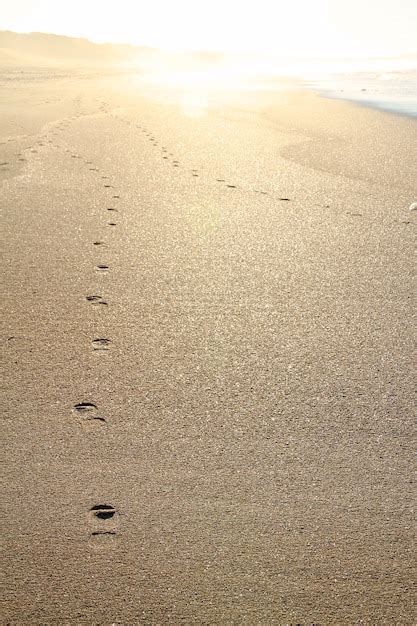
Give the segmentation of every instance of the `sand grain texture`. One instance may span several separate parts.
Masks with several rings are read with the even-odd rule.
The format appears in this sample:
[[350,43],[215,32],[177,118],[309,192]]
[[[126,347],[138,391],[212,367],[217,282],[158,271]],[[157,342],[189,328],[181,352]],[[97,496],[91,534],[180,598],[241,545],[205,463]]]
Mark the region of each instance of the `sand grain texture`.
[[1,194],[5,233],[3,268],[6,281],[2,335],[5,367],[4,508],[5,584],[2,624],[288,624],[410,624],[415,622],[412,497],[413,408],[412,293],[416,214],[408,210],[416,195],[410,163],[417,163],[417,125],[406,119],[296,93],[213,99],[207,111],[174,94],[142,90],[124,77],[41,74],[2,84],[2,108],[10,97],[7,120],[0,130]]

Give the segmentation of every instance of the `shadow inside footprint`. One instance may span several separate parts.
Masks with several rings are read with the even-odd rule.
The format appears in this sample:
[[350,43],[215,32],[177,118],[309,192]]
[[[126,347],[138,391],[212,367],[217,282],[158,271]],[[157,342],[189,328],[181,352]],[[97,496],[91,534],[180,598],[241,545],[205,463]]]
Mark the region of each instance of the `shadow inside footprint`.
[[84,419],[89,420],[95,420],[105,422],[105,418],[101,417],[102,416],[97,415],[98,409],[97,405],[89,402],[82,402],[74,405],[73,410]]
[[104,504],[99,504],[91,507],[90,511],[92,512],[94,518],[104,521],[110,519],[114,517],[116,513],[116,509],[112,505]]
[[93,349],[94,351],[103,350],[108,350],[110,346],[111,341],[109,339],[103,338],[97,338],[99,339],[95,339],[92,341]]
[[86,296],[86,300],[92,303],[93,304],[107,305],[108,304],[101,296],[97,295],[89,295],[91,296]]
[[82,413],[97,410],[97,405],[94,404],[89,402],[82,402],[75,405],[74,404],[74,408],[77,412]]

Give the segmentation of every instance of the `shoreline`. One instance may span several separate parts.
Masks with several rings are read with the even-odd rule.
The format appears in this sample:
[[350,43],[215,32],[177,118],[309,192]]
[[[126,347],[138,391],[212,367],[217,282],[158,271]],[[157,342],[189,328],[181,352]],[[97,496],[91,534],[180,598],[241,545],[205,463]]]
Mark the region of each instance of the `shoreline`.
[[378,110],[406,116],[412,118],[417,118],[417,69],[408,68],[407,70],[398,70],[391,72],[369,72],[365,71],[352,73],[334,74],[329,74],[320,80],[313,81],[307,80],[303,81],[308,88],[313,88],[325,97],[354,103]]
[[[389,106],[382,103],[379,105],[371,101],[366,101],[352,98],[348,98],[329,94],[326,91],[317,89],[318,90],[313,90],[322,98],[340,101],[344,102],[376,111],[406,118],[417,122],[417,111],[415,112],[400,110],[397,108],[389,108]],[[310,91],[312,89],[306,88]]]

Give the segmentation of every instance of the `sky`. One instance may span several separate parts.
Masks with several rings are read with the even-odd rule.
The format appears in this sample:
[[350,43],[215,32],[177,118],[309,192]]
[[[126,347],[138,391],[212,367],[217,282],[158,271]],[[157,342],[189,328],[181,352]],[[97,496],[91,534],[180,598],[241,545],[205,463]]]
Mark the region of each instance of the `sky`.
[[417,0],[70,0],[15,0],[2,3],[0,10],[0,30],[13,30],[19,32],[45,32],[87,38],[95,42],[126,43],[155,47],[170,50],[208,50],[267,54],[283,58],[318,57],[325,58],[387,56],[417,53]]

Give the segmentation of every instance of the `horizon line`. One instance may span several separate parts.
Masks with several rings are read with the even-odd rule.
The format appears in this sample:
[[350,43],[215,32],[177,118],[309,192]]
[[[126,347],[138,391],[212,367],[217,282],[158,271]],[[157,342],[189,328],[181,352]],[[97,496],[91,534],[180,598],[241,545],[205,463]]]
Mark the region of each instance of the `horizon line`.
[[304,57],[302,56],[294,56],[288,57],[278,53],[268,52],[258,52],[241,50],[229,51],[231,50],[186,48],[167,48],[137,43],[117,41],[100,41],[77,35],[39,31],[19,31],[7,29],[1,29],[0,33],[9,33],[19,35],[41,35],[67,39],[75,39],[99,46],[106,46],[125,47],[143,49],[169,55],[184,54],[202,54],[219,55],[231,57],[247,57],[279,60],[289,62],[306,61],[307,59],[313,62],[320,61],[342,61],[375,60],[413,58],[417,58],[417,50],[388,55],[357,56],[353,55]]

